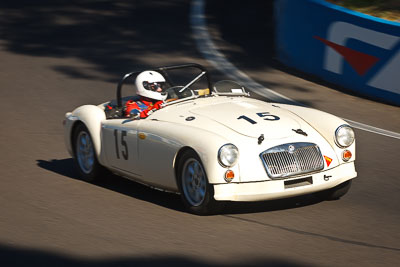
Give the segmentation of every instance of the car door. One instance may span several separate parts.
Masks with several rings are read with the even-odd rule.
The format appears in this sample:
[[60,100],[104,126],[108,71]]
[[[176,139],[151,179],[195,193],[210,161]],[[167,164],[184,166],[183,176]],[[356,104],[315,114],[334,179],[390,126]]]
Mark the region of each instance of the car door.
[[119,172],[122,172],[127,175],[139,178],[140,175],[139,170],[137,142],[139,120],[121,119],[112,119],[104,122],[102,126],[102,145],[105,151],[108,166],[113,169]]
[[182,146],[182,144],[176,141],[172,136],[173,128],[170,123],[163,122],[156,119],[151,120],[147,119],[145,120],[141,120],[141,124],[139,125],[138,140],[138,154],[139,170],[144,176],[144,182],[150,183],[161,188],[173,191],[177,189],[175,177],[174,162],[176,154]]

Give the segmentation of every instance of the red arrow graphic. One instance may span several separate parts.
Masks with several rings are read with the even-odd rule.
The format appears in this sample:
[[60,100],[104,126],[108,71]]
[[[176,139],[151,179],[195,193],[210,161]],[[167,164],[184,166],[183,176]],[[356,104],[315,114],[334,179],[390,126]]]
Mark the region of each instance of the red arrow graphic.
[[318,36],[314,36],[314,38],[322,42],[333,49],[345,58],[345,59],[360,76],[365,75],[368,71],[370,69],[379,61],[379,58],[355,50],[335,43],[329,41]]

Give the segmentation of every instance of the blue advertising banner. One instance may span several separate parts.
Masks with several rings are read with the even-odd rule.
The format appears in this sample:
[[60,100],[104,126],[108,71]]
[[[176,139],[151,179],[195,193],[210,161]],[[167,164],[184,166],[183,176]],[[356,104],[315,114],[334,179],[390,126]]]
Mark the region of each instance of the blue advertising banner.
[[278,59],[284,64],[318,76],[329,82],[341,85],[351,90],[373,98],[394,104],[400,105],[400,23],[385,20],[366,15],[334,5],[322,0],[275,0],[276,40],[276,48]]

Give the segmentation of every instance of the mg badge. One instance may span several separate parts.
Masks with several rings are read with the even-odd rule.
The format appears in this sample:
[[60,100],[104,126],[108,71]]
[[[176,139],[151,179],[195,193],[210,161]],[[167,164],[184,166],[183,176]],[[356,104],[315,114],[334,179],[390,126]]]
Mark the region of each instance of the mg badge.
[[295,146],[291,145],[289,145],[288,150],[289,153],[293,153],[295,150]]

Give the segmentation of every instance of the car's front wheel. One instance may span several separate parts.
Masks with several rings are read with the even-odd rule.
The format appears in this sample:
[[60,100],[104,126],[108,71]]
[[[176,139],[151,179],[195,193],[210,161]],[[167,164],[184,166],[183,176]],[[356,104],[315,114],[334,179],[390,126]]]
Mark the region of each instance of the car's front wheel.
[[197,153],[192,150],[186,150],[182,156],[178,166],[178,184],[183,202],[186,208],[192,213],[199,215],[210,215],[220,210],[221,204],[214,200],[214,191],[212,185],[210,185],[203,165]]
[[74,130],[73,136],[74,156],[74,161],[78,171],[83,180],[90,182],[93,182],[99,178],[101,174],[105,172],[105,168],[99,164],[96,155],[93,142],[90,134],[86,126],[81,122]]

